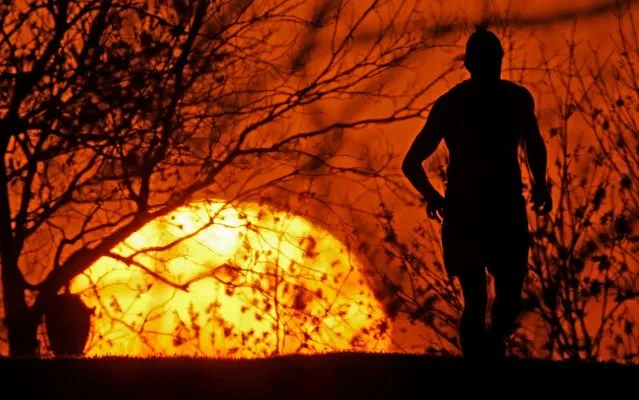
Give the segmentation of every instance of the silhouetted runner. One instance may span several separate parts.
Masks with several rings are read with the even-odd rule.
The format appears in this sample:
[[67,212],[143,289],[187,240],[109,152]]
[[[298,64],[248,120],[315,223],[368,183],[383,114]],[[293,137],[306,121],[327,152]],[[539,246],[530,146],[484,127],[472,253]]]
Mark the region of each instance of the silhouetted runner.
[[[518,154],[519,144],[524,146],[533,178],[532,201],[537,212],[544,215],[552,210],[552,202],[546,183],[546,147],[540,134],[535,114],[533,97],[526,88],[501,78],[503,49],[497,35],[479,27],[470,37],[466,46],[465,65],[472,77],[444,94],[434,103],[425,125],[414,141],[403,162],[402,170],[411,183],[422,195],[426,203],[428,216],[438,221],[442,220],[442,241],[445,267],[449,276],[459,278],[465,302],[459,328],[460,340],[464,357],[469,359],[502,358],[505,350],[505,340],[513,328],[521,308],[521,293],[528,266],[529,232]],[[429,181],[422,166],[423,161],[433,154],[443,138],[449,152],[445,197],[436,191]],[[492,323],[490,329],[486,328],[487,285],[486,268],[494,277],[496,295],[492,310]]]

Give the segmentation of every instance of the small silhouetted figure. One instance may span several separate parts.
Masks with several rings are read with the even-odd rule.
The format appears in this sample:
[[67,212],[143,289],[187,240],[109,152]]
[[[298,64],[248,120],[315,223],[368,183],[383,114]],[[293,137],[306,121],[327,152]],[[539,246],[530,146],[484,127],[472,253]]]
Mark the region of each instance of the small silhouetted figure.
[[[505,351],[505,341],[515,325],[522,303],[522,290],[528,266],[529,232],[518,154],[520,144],[524,147],[533,177],[532,200],[536,213],[545,214],[552,210],[552,202],[546,183],[547,154],[534,111],[534,100],[528,89],[501,78],[501,68],[504,52],[497,35],[478,27],[466,44],[465,65],[472,78],[462,82],[443,95],[434,103],[425,125],[410,148],[403,162],[402,170],[411,183],[423,196],[429,218],[442,222],[442,243],[445,268],[449,276],[459,278],[464,298],[464,308],[459,327],[460,341],[464,357],[470,359],[501,359]],[[429,181],[422,166],[423,161],[433,154],[443,138],[449,152],[445,197],[436,191]],[[486,270],[494,277],[495,291],[490,330],[486,328],[487,286]]]
[[82,354],[87,343],[90,331],[90,318],[94,311],[87,307],[78,295],[65,293],[56,295],[47,307],[45,311],[45,323],[50,344],[50,347],[56,356],[78,356]]

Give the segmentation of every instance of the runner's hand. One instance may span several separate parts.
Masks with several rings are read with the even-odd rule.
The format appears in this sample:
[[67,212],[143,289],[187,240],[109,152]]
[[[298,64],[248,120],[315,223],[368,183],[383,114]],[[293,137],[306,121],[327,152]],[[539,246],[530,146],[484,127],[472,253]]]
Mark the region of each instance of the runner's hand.
[[553,202],[549,190],[545,184],[534,184],[532,191],[532,196],[531,200],[533,204],[533,208],[538,215],[545,215],[552,211],[553,206]]
[[427,204],[427,214],[429,218],[441,223],[441,222],[444,217],[444,211],[445,201],[444,197],[440,194],[436,192],[427,198],[425,200]]

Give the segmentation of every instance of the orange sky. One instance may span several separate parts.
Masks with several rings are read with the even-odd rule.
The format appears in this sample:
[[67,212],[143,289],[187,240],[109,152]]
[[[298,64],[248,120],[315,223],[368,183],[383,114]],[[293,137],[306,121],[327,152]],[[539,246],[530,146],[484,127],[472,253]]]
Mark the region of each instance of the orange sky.
[[[434,15],[444,16],[448,18],[454,16],[467,21],[477,21],[488,4],[494,9],[504,11],[509,7],[513,15],[532,16],[547,15],[553,12],[584,9],[603,2],[591,0],[535,0],[494,0],[490,1],[446,0],[437,1],[413,0],[421,9],[431,9]],[[544,46],[548,54],[554,51],[565,51],[565,39],[570,37],[573,26],[570,22],[561,21],[517,30],[515,37],[515,51],[506,55],[507,59],[512,55],[512,65],[518,67],[526,60],[526,65],[533,65],[539,60],[540,46]],[[352,154],[359,154],[366,144],[380,149],[380,144],[387,140],[399,157],[404,154],[413,138],[424,123],[423,119],[415,119],[410,121],[372,128],[353,136],[343,146],[342,151]],[[459,46],[443,50],[426,52],[411,60],[412,71],[393,77],[389,83],[391,87],[398,89],[406,86],[410,86],[410,82],[427,82],[450,66],[456,56],[462,53],[463,48]],[[610,49],[610,38],[616,29],[615,20],[608,15],[580,20],[577,25],[576,39],[600,47],[603,54]],[[337,110],[328,105],[325,111],[327,120],[353,112],[363,115],[377,115],[387,112],[388,103],[374,104],[354,104],[355,109]],[[428,104],[447,89],[467,76],[463,70],[451,75],[451,79],[436,86],[421,100],[421,104]],[[545,109],[548,100],[543,93],[534,92],[540,114],[541,129],[544,135],[552,125],[554,119]],[[330,186],[331,196],[340,200],[344,198],[358,199],[362,194],[357,187]],[[405,222],[408,230],[415,218],[425,218],[425,213],[415,216],[415,210],[402,207],[395,203],[394,208],[400,222]],[[397,341],[406,347],[421,342],[419,326],[410,326],[411,331],[406,335],[397,336]],[[324,210],[310,211],[311,216],[321,219],[325,218]],[[441,41],[449,41],[459,35],[463,39],[465,31],[444,37]],[[363,208],[374,206],[377,199],[363,200],[369,204],[358,204]],[[389,7],[397,7],[401,0],[389,1]],[[396,329],[401,329],[402,324],[398,323]],[[503,77],[511,77],[507,71]],[[508,42],[506,38],[503,43],[508,47]],[[317,182],[320,189],[323,183]]]

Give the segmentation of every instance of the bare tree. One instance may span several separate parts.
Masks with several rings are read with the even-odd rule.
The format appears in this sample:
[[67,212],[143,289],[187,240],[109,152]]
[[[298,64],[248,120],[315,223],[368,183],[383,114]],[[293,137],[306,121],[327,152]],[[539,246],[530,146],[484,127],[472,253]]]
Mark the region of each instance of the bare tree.
[[621,361],[635,361],[638,355],[636,310],[639,293],[639,265],[637,257],[637,183],[636,169],[638,140],[635,110],[637,77],[631,66],[636,53],[628,47],[632,41],[636,42],[633,13],[631,8],[619,6],[615,14],[618,24],[613,48],[607,50],[590,48],[581,57],[574,33],[566,39],[566,54],[543,58],[544,90],[552,96],[555,106],[554,124],[549,130],[549,135],[556,144],[555,164],[553,182],[559,206],[552,219],[536,224],[536,244],[533,253],[533,269],[539,286],[533,295],[539,305],[537,310],[547,326],[544,347],[551,357],[592,359],[611,358]]
[[[116,257],[112,250],[131,234],[193,200],[217,198],[231,202],[271,198],[281,192],[308,198],[309,191],[302,183],[322,175],[367,174],[368,166],[341,162],[340,145],[357,129],[419,116],[423,109],[417,100],[431,85],[421,84],[400,93],[386,85],[389,72],[399,71],[411,55],[439,44],[440,31],[413,23],[422,19],[416,8],[390,6],[387,1],[356,2],[351,0],[310,2],[293,0],[166,1],[124,0],[32,0],[0,5],[0,127],[1,137],[0,228],[4,321],[11,355],[35,354],[38,347],[36,331],[48,302],[77,275],[104,256]],[[350,113],[313,123],[303,116],[321,114],[323,109],[348,109],[364,101],[383,101],[385,111],[375,116]],[[119,260],[135,266],[135,256]],[[366,35],[372,41],[356,41],[357,35]]]

